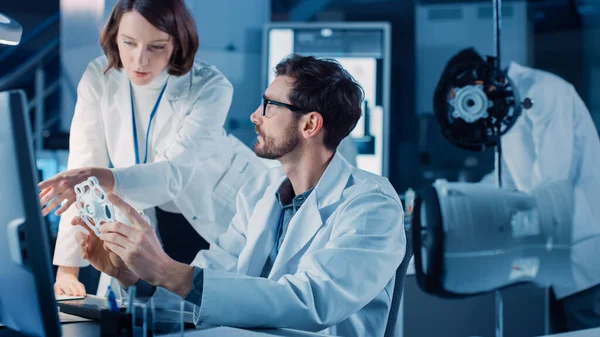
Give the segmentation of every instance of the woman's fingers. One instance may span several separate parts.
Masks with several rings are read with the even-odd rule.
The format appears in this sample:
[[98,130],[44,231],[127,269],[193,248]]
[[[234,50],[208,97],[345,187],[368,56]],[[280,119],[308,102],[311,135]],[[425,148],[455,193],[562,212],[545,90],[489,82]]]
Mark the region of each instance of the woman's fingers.
[[45,205],[47,204],[60,194],[58,192],[56,189],[51,189],[51,190],[45,193],[43,197],[40,198],[40,203],[41,205]]
[[71,205],[73,205],[74,201],[70,199],[66,199],[63,203],[61,207],[55,212],[55,215],[59,216],[66,212]]

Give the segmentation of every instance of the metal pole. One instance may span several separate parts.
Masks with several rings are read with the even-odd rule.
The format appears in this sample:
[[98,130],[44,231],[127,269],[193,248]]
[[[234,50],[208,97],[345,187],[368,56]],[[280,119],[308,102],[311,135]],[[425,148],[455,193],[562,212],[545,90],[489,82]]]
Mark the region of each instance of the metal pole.
[[[495,65],[496,69],[501,69],[501,46],[500,42],[501,20],[501,0],[493,0],[494,26],[494,35],[496,60]],[[495,293],[495,297],[496,315],[495,320],[496,330],[495,328],[496,337],[503,337],[503,302],[501,293],[498,289]],[[502,188],[502,173],[501,166],[502,151],[501,142],[500,139],[496,148],[496,170],[498,175],[497,178],[497,187]],[[496,131],[500,134],[500,130]]]
[[496,68],[500,69],[501,63],[501,49],[500,42],[501,20],[501,0],[493,0],[493,5],[494,27],[494,40],[495,44]]
[[496,337],[502,337],[503,335],[503,301],[501,293],[498,289],[495,293],[496,314],[496,318],[495,321],[496,327],[495,331],[496,333]]
[[[495,337],[503,337],[503,303],[502,296],[500,290],[495,290],[495,311],[496,309],[495,318]],[[496,182],[497,188],[502,188],[502,164],[501,166],[502,150],[501,141],[499,141],[496,147],[496,155],[495,162],[497,174],[497,178]]]
[[[495,65],[496,69],[500,70],[501,62],[500,63],[501,57],[500,34],[501,26],[501,0],[493,0],[494,31],[495,51],[496,60]],[[495,163],[496,167],[497,177],[496,183],[498,188],[502,188],[502,177],[501,164],[502,152],[501,141],[499,140],[496,147],[495,156]],[[496,130],[499,136],[501,130]]]
[[36,154],[43,150],[43,134],[45,113],[44,108],[45,92],[44,87],[45,83],[45,74],[44,70],[40,64],[36,69],[35,76],[35,100],[36,104],[35,115],[35,129],[34,127],[35,146]]
[[[496,187],[498,188],[502,188],[502,167],[501,163],[502,157],[502,149],[501,140],[500,138],[497,145],[495,148],[495,166],[497,175],[496,178]],[[500,133],[499,129],[498,131],[497,130],[498,134]]]

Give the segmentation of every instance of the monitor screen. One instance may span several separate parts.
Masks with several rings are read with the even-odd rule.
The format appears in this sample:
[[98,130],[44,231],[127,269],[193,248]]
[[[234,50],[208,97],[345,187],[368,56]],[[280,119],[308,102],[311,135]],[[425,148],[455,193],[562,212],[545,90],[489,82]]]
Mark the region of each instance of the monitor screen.
[[[357,167],[387,177],[389,144],[389,94],[390,88],[389,25],[385,23],[274,23],[266,26],[265,31],[264,79],[263,83],[265,88],[271,83],[275,76],[274,69],[279,62],[290,54],[310,55],[320,58],[331,58],[337,60],[356,80],[364,88],[365,98],[363,105],[363,114],[357,125],[350,135],[352,143],[355,147],[355,159]],[[341,144],[339,151],[343,153]]]
[[1,192],[0,201],[0,323],[11,329],[29,336],[60,336],[60,328],[53,288],[53,278],[50,257],[48,229],[43,220],[40,210],[36,175],[31,144],[31,138],[24,93],[20,91],[0,92],[0,159],[0,188]]

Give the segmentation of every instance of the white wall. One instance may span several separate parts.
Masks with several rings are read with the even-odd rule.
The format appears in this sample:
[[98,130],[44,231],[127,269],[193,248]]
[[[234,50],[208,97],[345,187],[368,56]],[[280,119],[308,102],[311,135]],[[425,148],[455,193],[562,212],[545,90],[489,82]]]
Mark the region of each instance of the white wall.
[[[192,13],[197,25],[200,43],[197,57],[215,65],[234,85],[234,95],[229,117],[239,127],[231,131],[244,141],[251,142],[255,137],[252,125],[249,121],[249,116],[259,104],[263,89],[261,85],[262,28],[270,18],[270,0],[223,0],[219,1],[199,0],[186,0],[186,4]],[[61,0],[61,60],[63,67],[64,81],[71,81],[65,87],[76,87],[89,61],[103,53],[99,45],[99,34],[107,17],[117,0]],[[63,90],[63,115],[61,129],[69,130],[76,98],[70,90]]]
[[232,105],[229,114],[229,119],[239,126],[229,131],[249,145],[255,138],[254,128],[249,120],[250,114],[258,107],[264,90],[261,86],[262,54],[262,28],[270,19],[270,0],[223,0],[219,1],[199,0],[185,0],[197,24],[200,44],[197,57],[216,66],[232,83],[234,87],[234,93]]

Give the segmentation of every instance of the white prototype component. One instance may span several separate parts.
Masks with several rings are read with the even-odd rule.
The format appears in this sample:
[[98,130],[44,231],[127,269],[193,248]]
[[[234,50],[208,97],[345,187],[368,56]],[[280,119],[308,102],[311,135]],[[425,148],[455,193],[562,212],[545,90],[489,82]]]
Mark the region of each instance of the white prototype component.
[[476,85],[468,85],[464,87],[454,89],[455,94],[454,98],[449,100],[449,104],[453,106],[454,110],[451,115],[455,118],[460,118],[464,120],[468,123],[472,123],[482,118],[487,118],[488,116],[487,110],[491,102],[489,102],[482,85],[478,84]]
[[106,198],[106,193],[100,185],[96,177],[89,177],[88,179],[75,186],[76,198],[76,203],[79,215],[83,220],[94,232],[98,236],[100,235],[99,228],[102,225],[106,223],[115,221],[114,216],[114,210],[113,206]]

